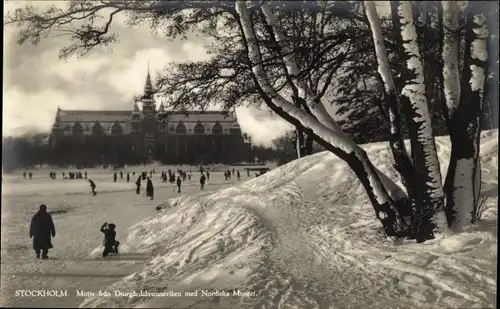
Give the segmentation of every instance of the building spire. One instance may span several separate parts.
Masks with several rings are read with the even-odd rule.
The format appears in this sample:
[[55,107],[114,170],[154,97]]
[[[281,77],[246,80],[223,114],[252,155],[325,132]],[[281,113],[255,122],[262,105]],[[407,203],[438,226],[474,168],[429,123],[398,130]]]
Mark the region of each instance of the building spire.
[[144,92],[145,97],[151,97],[153,93],[153,89],[151,79],[149,65],[149,59],[148,61],[148,67],[146,81],[145,85]]

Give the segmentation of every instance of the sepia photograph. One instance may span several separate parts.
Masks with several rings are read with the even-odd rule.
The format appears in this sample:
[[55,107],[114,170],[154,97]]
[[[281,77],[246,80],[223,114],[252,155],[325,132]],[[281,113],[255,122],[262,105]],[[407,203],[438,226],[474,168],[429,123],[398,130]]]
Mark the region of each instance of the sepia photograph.
[[499,104],[499,1],[348,1],[68,0],[48,1],[4,0],[2,179],[0,237],[0,308],[374,309],[497,308],[498,146]]

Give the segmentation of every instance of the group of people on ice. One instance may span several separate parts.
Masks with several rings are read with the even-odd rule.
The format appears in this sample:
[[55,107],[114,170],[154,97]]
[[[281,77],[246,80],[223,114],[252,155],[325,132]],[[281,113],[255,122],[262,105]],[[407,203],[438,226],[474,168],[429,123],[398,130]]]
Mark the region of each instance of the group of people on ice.
[[[49,249],[54,248],[50,239],[56,236],[55,226],[52,217],[47,210],[47,205],[43,204],[39,206],[39,210],[32,218],[29,230],[29,237],[33,239],[33,247],[37,259],[49,259],[48,255]],[[120,244],[116,239],[115,223],[105,223],[101,226],[100,230],[104,235],[104,237],[102,257],[107,257],[110,253],[119,254],[118,248]]]
[[32,172],[28,172],[28,174],[25,170],[23,173],[23,179],[25,180],[27,179],[27,175],[31,181],[31,178],[32,180],[33,174]]
[[135,185],[136,183],[136,194],[140,194],[140,192],[142,180],[146,180],[146,197],[150,197],[151,200],[155,199],[154,198],[154,188],[153,183],[150,176],[146,176],[147,174],[143,172],[137,179]]
[[[231,179],[231,175],[235,176],[235,170],[233,167],[232,172],[232,174],[230,169],[229,171],[229,169],[224,172],[224,176],[226,180],[230,180]],[[236,172],[237,180],[239,181],[241,177],[239,170],[236,170]]]
[[[176,182],[176,176],[174,172],[173,173],[170,169],[166,172],[162,172],[160,178],[162,181],[164,183],[168,181],[168,182],[172,183]],[[191,180],[192,175],[191,171],[188,173],[180,169],[177,172],[182,179],[182,181],[186,181],[186,179]]]
[[[114,182],[117,182],[118,175],[117,172],[114,172],[113,177]],[[131,173],[127,172],[126,177],[126,181],[129,182],[130,182],[130,174]],[[120,179],[123,180],[124,178],[124,174],[121,170],[119,173],[120,175]],[[135,171],[134,174],[135,176]]]

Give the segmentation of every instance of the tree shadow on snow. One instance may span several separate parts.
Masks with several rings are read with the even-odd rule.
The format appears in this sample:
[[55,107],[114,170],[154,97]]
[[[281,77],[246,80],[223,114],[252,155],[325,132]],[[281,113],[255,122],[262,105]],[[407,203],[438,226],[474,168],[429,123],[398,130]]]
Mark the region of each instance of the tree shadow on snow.
[[48,211],[48,213],[52,215],[63,214],[68,213],[68,210],[62,209],[64,210],[60,210]]
[[147,261],[151,259],[151,257],[149,256],[136,256],[130,255],[126,256],[122,255],[110,255],[112,256],[108,256],[105,258],[99,258],[94,260],[101,261]]
[[482,193],[483,196],[487,198],[493,198],[498,196],[498,186],[493,186],[493,187],[487,190],[484,190]]
[[129,253],[125,252],[127,253],[121,253],[117,255],[111,254],[104,258],[103,257],[99,255],[97,256],[93,256],[86,258],[78,260],[79,261],[147,261],[151,259],[152,257],[151,253]]
[[498,228],[498,224],[497,220],[480,220],[475,223],[479,228],[479,230],[489,232],[491,232],[496,236]]

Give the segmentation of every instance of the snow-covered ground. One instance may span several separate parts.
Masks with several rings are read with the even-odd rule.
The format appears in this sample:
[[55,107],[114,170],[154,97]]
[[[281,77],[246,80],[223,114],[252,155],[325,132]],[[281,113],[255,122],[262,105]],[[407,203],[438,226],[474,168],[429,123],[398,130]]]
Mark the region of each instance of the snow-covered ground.
[[[106,260],[99,259],[103,235],[98,231],[103,222],[114,222],[117,226],[117,239],[124,243],[128,233],[128,228],[139,221],[156,214],[155,207],[164,200],[185,194],[195,196],[199,194],[199,172],[193,167],[193,178],[185,182],[181,194],[177,193],[172,184],[162,184],[159,180],[161,170],[166,170],[173,167],[156,168],[157,173],[152,176],[155,186],[155,201],[143,197],[144,187],[140,195],[135,194],[135,180],[141,170],[150,170],[151,166],[146,167],[132,167],[123,170],[137,173],[128,184],[125,180],[112,181],[112,170],[88,170],[88,176],[96,182],[98,195],[94,197],[90,195],[89,183],[85,180],[63,180],[59,170],[56,181],[48,178],[48,170],[36,169],[32,180],[22,180],[22,171],[3,176],[2,191],[0,306],[53,307],[77,307],[85,298],[76,297],[76,289],[83,291],[95,291],[110,285],[123,277],[143,268],[144,263],[153,256],[149,253],[125,251],[118,257],[111,257]],[[56,228],[56,236],[53,240],[54,249],[49,252],[50,260],[40,261],[35,258],[28,232],[31,217],[42,203],[48,205],[48,211],[52,212]],[[56,298],[52,297],[16,297],[15,291],[21,289],[67,290],[69,297]],[[208,194],[212,190],[220,189],[238,181],[233,178],[227,182],[220,172],[212,172],[203,194]],[[242,181],[249,178],[243,172]]]
[[[105,288],[113,294],[109,297],[97,296],[70,300],[80,302],[80,307],[229,308],[495,308],[496,286],[498,171],[498,134],[496,130],[482,133],[483,193],[487,200],[482,220],[462,233],[446,237],[441,235],[423,244],[407,243],[397,245],[382,237],[380,226],[361,186],[353,174],[341,160],[326,152],[313,155],[278,168],[262,176],[221,190],[180,196],[165,202],[161,213],[152,215],[154,203],[136,195],[117,192],[103,193],[100,200],[81,195],[47,197],[49,205],[62,205],[67,197],[70,212],[55,219],[61,233],[69,233],[54,240],[56,261],[33,261],[26,233],[28,215],[44,197],[32,195],[30,201],[14,195],[10,198],[18,208],[26,211],[10,208],[12,220],[2,215],[2,282],[18,288],[24,284],[33,287],[79,289],[96,292]],[[119,237],[123,239],[122,256],[105,261],[95,259],[100,243],[99,226],[103,220],[118,222]],[[392,158],[386,142],[365,146],[369,156],[380,170],[394,178]],[[446,171],[450,149],[448,139],[440,136],[437,141],[442,170]],[[161,293],[157,296],[116,296],[114,291]],[[4,262],[4,223],[11,232],[7,245],[9,260]],[[48,304],[47,300],[22,301],[16,298],[16,304],[39,305]],[[54,300],[54,306],[75,304],[67,300]],[[169,190],[164,188],[164,196],[159,196],[157,200],[175,195]],[[123,228],[145,218],[127,231],[127,239]],[[194,185],[189,193],[200,192]],[[187,297],[184,292],[199,294]],[[8,268],[9,274],[4,275],[4,268]],[[2,304],[5,293],[2,286]]]

